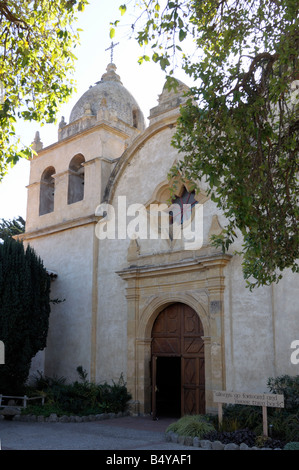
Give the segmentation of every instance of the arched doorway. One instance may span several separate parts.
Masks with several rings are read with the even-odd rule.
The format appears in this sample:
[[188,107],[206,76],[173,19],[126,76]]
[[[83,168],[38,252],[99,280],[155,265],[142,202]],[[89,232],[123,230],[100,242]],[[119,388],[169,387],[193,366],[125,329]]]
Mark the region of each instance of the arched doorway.
[[204,343],[202,338],[204,334],[202,324],[196,312],[190,306],[180,303],[176,303],[167,307],[159,314],[154,323],[152,330],[151,358],[152,362],[152,410],[153,418],[164,415],[177,417],[189,414],[205,413],[205,385],[204,362]]

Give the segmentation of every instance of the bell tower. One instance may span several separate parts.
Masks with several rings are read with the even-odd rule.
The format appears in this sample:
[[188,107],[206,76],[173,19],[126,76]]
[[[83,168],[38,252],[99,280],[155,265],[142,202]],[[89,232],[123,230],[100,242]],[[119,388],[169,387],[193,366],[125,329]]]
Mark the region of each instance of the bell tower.
[[145,128],[143,115],[136,101],[127,89],[123,86],[114,64],[110,63],[99,81],[92,86],[82,95],[74,106],[70,114],[69,123],[63,117],[59,125],[57,142],[44,149],[39,134],[36,134],[32,147],[34,151],[30,166],[30,179],[28,187],[26,230],[23,239],[25,244],[30,244],[43,261],[46,268],[56,273],[57,277],[52,284],[51,296],[65,301],[52,307],[48,340],[48,347],[37,369],[42,370],[48,375],[70,376],[70,370],[76,375],[76,366],[82,364],[90,371],[90,378],[94,377],[94,335],[98,305],[97,293],[98,285],[99,241],[96,236],[95,229],[98,219],[94,212],[102,200],[104,191],[112,171],[131,140],[138,136]]
[[43,148],[39,135],[36,135],[33,144],[34,155],[31,162],[30,180],[28,188],[27,220],[26,225],[27,232],[33,232],[40,229],[44,231],[48,228],[60,224],[74,224],[74,221],[84,217],[92,217],[97,206],[101,201],[104,189],[115,164],[122,154],[129,142],[145,128],[143,115],[134,98],[124,86],[116,72],[116,66],[110,62],[100,81],[89,88],[77,102],[71,112],[68,124],[63,117],[60,123],[58,131],[58,141],[47,148]]

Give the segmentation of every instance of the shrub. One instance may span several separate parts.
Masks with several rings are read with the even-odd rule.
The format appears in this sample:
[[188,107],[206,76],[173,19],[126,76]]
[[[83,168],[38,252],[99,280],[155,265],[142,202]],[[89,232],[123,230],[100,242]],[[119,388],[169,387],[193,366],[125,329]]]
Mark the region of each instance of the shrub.
[[28,378],[32,359],[38,352],[46,347],[50,308],[50,278],[41,260],[30,246],[25,249],[22,243],[11,239],[5,239],[4,243],[0,243],[0,338],[5,345],[5,364],[1,365],[0,376],[0,392],[5,395],[22,395]]
[[277,439],[267,439],[265,442],[264,447],[272,449],[283,449],[285,445],[285,441]]
[[238,445],[242,443],[246,444],[250,447],[254,447],[256,440],[256,434],[248,429],[242,429],[230,432],[220,431],[215,431],[205,434],[203,439],[207,439],[211,441],[219,441],[225,444],[234,443]]
[[258,435],[260,436],[257,436],[255,441],[255,445],[260,448],[265,447],[266,447],[267,442],[269,441],[268,437],[263,435]]
[[35,391],[42,393],[46,396],[46,401],[44,407],[33,405],[28,406],[22,413],[27,413],[36,414],[43,407],[43,411],[39,414],[47,416],[55,412],[58,416],[63,415],[79,415],[98,414],[106,412],[116,412],[125,411],[127,404],[131,397],[127,390],[122,375],[117,383],[113,382],[111,385],[107,383],[97,384],[88,381],[86,372],[80,366],[77,370],[82,382],[76,381],[67,385],[64,378],[54,378],[44,377],[40,373],[36,378],[35,384],[31,386],[31,395],[35,385]]
[[203,438],[212,441],[219,441],[225,444],[233,443],[239,445],[243,443],[251,447],[255,446],[260,447],[264,447],[273,449],[278,448],[284,448],[285,442],[280,440],[276,440],[266,437],[262,435],[258,435],[254,432],[248,429],[240,429],[232,432],[216,431],[210,432],[203,436]]
[[118,383],[112,382],[112,384],[105,383],[99,386],[100,398],[102,402],[106,404],[106,412],[114,412],[125,411],[128,402],[131,398],[131,396],[128,392],[122,376],[121,376]]
[[168,426],[166,432],[174,432],[182,436],[197,437],[202,438],[203,435],[215,429],[213,425],[208,421],[206,419],[203,415],[186,415],[178,420],[178,421]]
[[284,423],[284,430],[285,440],[288,441],[296,441],[299,437],[299,412],[296,413],[298,414],[291,414],[287,417],[285,418]]
[[287,443],[284,447],[284,450],[299,450],[299,442],[291,442]]
[[223,419],[221,425],[219,426],[218,424],[219,431],[228,432],[232,432],[242,428],[242,427],[237,419],[233,418],[227,418],[227,417]]
[[261,407],[254,406],[240,405],[226,405],[223,410],[223,422],[231,422],[231,423],[235,422],[239,429],[249,429],[255,431],[259,427],[262,422],[262,411]]
[[50,388],[55,386],[59,386],[65,383],[67,378],[63,377],[56,377],[58,376],[49,377],[44,375],[39,371],[37,371],[37,374],[32,377],[31,380],[31,384],[30,388],[33,390],[43,391],[46,389],[50,389]]
[[298,412],[299,404],[299,375],[296,376],[282,375],[275,378],[269,378],[267,384],[269,389],[271,393],[282,394],[284,395],[285,409],[291,412]]

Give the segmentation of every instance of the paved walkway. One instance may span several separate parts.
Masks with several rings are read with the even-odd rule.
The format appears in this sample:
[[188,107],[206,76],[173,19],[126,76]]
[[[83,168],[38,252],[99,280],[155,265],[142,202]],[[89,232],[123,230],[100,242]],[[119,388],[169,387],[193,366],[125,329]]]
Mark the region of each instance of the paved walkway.
[[99,421],[76,423],[63,423],[59,422],[53,423],[28,422],[0,420],[0,437],[2,450],[147,450],[194,451],[203,449],[191,447],[170,442],[166,442],[165,431],[173,419],[161,419],[155,422],[149,417],[135,417],[130,416]]

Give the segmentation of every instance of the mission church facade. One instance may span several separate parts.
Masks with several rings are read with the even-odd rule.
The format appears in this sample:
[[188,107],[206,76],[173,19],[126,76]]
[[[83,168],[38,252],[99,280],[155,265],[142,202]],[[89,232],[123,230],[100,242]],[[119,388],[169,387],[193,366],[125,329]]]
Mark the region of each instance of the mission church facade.
[[[76,369],[80,364],[94,382],[116,381],[123,376],[136,405],[135,412],[178,415],[214,411],[213,390],[267,392],[267,378],[283,374],[297,375],[299,367],[291,362],[291,342],[298,339],[298,278],[288,271],[278,284],[249,291],[242,276],[241,257],[232,253],[241,246],[241,239],[237,240],[226,255],[210,245],[209,235],[220,233],[226,219],[204,191],[204,186],[199,182],[200,192],[194,194],[188,184],[178,181],[175,193],[177,205],[192,200],[193,212],[197,206],[202,208],[202,241],[195,249],[186,248],[183,238],[123,236],[99,237],[99,225],[107,216],[106,206],[112,208],[115,226],[126,210],[141,205],[147,211],[152,206],[169,205],[170,185],[167,176],[172,165],[181,158],[171,142],[186,87],[181,81],[176,91],[169,91],[164,87],[156,105],[150,111],[148,127],[136,101],[122,83],[114,64],[110,63],[99,82],[87,90],[74,106],[68,123],[61,121],[57,142],[43,149],[37,135],[33,144],[36,154],[31,161],[24,243],[33,247],[52,276],[51,297],[64,300],[51,308],[47,347],[34,358],[31,371],[39,370],[50,376],[63,376],[70,380],[78,379]],[[120,200],[126,204],[120,210]],[[127,215],[131,221],[133,212]]]

